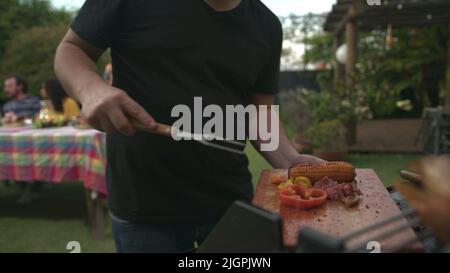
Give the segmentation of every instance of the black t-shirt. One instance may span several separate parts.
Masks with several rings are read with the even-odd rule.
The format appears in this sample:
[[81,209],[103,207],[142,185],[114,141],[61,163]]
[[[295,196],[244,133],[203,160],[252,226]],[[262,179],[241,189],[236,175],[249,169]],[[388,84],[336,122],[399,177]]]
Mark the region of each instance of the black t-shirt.
[[[214,104],[219,106],[245,104],[250,94],[273,94],[277,93],[282,37],[281,24],[276,16],[258,0],[244,0],[233,10],[222,12],[216,11],[203,0],[87,0],[72,25],[72,30],[89,43],[99,48],[110,48],[113,65],[114,86],[123,90],[146,109],[158,122],[172,124],[177,118],[171,118],[171,110],[175,105],[184,104],[192,108],[195,96],[202,97],[204,106]],[[109,206],[115,216],[134,222],[198,223],[202,224],[213,223],[219,219],[234,200],[252,201],[253,189],[246,156],[213,149],[192,141],[175,141],[170,138],[143,133],[130,137],[113,134],[107,134],[107,178]]]

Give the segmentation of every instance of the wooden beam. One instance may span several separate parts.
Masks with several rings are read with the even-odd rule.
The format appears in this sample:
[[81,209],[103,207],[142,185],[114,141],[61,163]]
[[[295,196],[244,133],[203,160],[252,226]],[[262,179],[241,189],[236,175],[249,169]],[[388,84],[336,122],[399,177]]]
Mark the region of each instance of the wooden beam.
[[[440,25],[447,26],[450,22],[446,21],[436,20],[432,20],[434,21],[418,21],[414,23],[406,22],[408,23],[397,22],[391,23],[392,27],[396,29],[407,28],[415,27],[416,28],[420,28],[422,29],[431,26]],[[360,32],[370,31],[375,30],[385,30],[387,26],[388,26],[387,21],[385,21],[375,25],[359,22],[357,25]]]
[[340,35],[346,28],[346,24],[349,22],[354,20],[355,18],[364,13],[365,8],[362,3],[362,1],[357,0],[353,0],[353,4],[349,6],[349,8],[346,15],[338,22],[334,30],[334,35]]
[[343,1],[337,0],[337,4],[333,5],[331,13],[329,14],[325,23],[324,30],[327,31],[332,32],[336,35],[340,35],[345,28],[345,23],[351,19],[348,14],[351,7],[356,5],[361,8],[361,0],[347,0]]
[[381,15],[365,14],[357,16],[354,20],[356,20],[358,24],[363,25],[371,25],[375,26],[380,25],[394,24],[411,25],[423,24],[439,22],[443,22],[450,23],[450,10],[445,12],[426,13],[406,14],[400,14],[396,15],[388,14]]
[[[364,29],[377,26],[379,24],[385,25],[390,24],[394,25],[398,22],[403,26],[407,27],[409,26],[414,27],[423,24],[429,25],[434,24],[450,23],[450,1],[446,0],[423,1],[411,2],[406,2],[398,0],[394,0],[380,6],[371,6],[365,5],[363,0],[353,1],[353,6],[358,5],[361,10],[359,16],[353,17],[349,16],[348,12],[343,11],[350,8],[349,1],[341,2],[334,6],[332,11],[328,16],[324,27],[326,31],[337,33],[343,31],[345,27],[345,23],[350,20],[363,21]],[[426,20],[428,14],[432,15],[433,20]]]

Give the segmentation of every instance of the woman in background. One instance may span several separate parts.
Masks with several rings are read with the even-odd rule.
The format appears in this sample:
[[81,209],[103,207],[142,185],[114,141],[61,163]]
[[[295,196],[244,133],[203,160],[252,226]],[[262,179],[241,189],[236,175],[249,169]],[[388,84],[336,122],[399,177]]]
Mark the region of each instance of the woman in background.
[[54,111],[61,114],[68,120],[70,120],[76,117],[80,114],[80,108],[76,101],[69,97],[57,79],[52,78],[45,81],[42,85],[41,91],[41,95],[43,99],[50,99]]

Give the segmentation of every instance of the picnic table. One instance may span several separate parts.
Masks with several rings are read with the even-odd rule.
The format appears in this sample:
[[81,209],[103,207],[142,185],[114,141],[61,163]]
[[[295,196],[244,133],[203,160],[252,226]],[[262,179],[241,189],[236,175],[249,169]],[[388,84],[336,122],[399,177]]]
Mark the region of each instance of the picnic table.
[[89,220],[92,226],[92,236],[98,239],[103,237],[104,233],[103,223],[104,205],[101,197],[107,194],[105,179],[105,168],[106,164],[105,149],[105,138],[103,133],[93,129],[78,129],[71,127],[36,129],[29,127],[12,128],[0,127],[0,180],[26,181],[31,183],[35,181],[42,181],[54,183],[69,182],[82,182],[86,192],[86,202]]
[[[357,184],[363,195],[361,203],[357,207],[351,208],[346,208],[341,202],[328,200],[325,204],[320,207],[309,210],[303,210],[294,208],[287,206],[280,206],[277,185],[271,184],[270,179],[271,175],[278,173],[279,174],[281,170],[266,170],[262,172],[253,201],[254,206],[261,208],[280,215],[283,221],[283,238],[285,246],[289,248],[294,248],[297,244],[298,234],[301,229],[305,227],[309,227],[317,230],[337,238],[345,235],[401,213],[385,187],[376,174],[372,169],[356,169],[356,178]],[[397,248],[403,242],[416,238],[413,228],[409,228],[389,238],[380,242],[381,252]],[[382,228],[359,237],[350,242],[350,246],[357,246],[367,243],[373,236],[407,223],[407,219],[403,218]],[[421,251],[421,245],[415,244],[412,251]]]

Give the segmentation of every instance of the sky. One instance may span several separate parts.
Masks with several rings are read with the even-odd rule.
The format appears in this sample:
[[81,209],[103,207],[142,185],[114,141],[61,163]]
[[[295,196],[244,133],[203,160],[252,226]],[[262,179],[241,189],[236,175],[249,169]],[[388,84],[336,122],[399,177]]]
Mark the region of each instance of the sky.
[[[281,16],[285,16],[291,13],[300,14],[305,14],[309,12],[319,13],[326,12],[330,11],[332,6],[337,0],[262,0],[276,15]],[[83,4],[84,0],[52,0],[53,4],[57,7],[65,7],[68,9],[74,9],[79,8]]]

